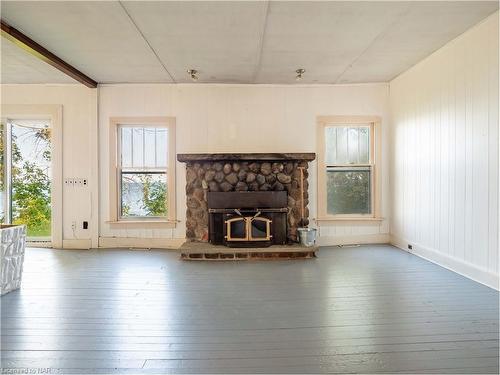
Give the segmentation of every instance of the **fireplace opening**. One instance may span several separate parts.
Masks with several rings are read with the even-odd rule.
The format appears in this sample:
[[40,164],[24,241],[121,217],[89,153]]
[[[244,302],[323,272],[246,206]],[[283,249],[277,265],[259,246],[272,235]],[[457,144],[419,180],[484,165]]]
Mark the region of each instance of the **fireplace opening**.
[[285,244],[287,232],[287,192],[209,192],[207,197],[209,216],[209,242],[234,247],[263,247],[275,244]]

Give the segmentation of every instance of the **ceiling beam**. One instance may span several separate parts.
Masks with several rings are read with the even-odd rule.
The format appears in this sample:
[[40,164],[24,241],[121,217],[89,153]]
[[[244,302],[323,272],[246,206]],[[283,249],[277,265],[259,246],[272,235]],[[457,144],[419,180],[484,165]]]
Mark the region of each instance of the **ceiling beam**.
[[48,50],[18,30],[1,20],[1,35],[6,38],[27,52],[47,63],[86,86],[92,88],[97,88],[98,83]]

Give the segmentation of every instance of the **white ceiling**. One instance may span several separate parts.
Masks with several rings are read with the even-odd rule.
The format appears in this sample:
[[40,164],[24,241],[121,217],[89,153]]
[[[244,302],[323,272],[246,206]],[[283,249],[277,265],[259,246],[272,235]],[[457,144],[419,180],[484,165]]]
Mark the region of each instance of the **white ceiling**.
[[[1,1],[2,19],[100,83],[151,82],[191,82],[185,70],[192,67],[200,72],[199,82],[244,83],[296,83],[294,71],[299,67],[307,70],[301,83],[338,83],[387,82],[498,9],[498,1],[415,1],[411,2],[327,1],[315,2],[271,1],[180,2],[168,1],[54,1]],[[3,83],[65,83],[74,81],[2,38],[1,78]]]

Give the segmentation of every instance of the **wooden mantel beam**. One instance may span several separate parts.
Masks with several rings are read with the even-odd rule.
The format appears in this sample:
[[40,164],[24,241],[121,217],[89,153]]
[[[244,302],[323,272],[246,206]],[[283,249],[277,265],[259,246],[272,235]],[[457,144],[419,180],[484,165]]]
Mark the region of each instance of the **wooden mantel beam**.
[[312,161],[316,158],[316,153],[206,153],[204,154],[177,154],[177,160],[180,162],[212,161],[286,161],[290,160],[305,161]]
[[97,88],[98,83],[48,50],[18,30],[1,20],[1,31],[2,35],[24,50],[61,71],[72,78],[90,88]]

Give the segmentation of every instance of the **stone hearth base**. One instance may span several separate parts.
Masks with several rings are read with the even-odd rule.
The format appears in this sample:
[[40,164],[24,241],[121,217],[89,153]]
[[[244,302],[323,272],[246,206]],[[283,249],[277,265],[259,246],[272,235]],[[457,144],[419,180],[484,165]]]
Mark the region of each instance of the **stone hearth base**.
[[232,248],[224,246],[209,245],[209,244],[197,242],[186,242],[179,248],[181,260],[201,260],[210,261],[233,260],[272,260],[295,259],[309,259],[315,257],[315,252],[320,248],[317,246],[309,247],[301,246],[297,244],[291,245],[275,245],[263,248]]

